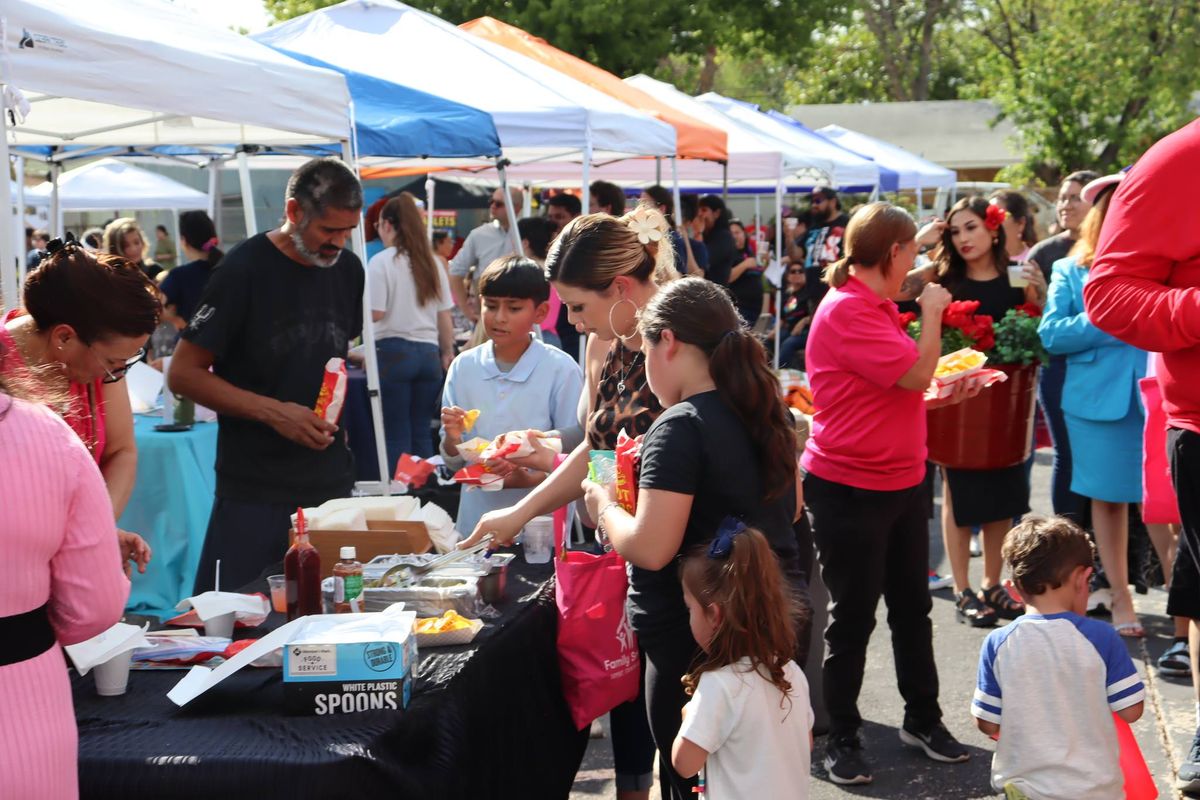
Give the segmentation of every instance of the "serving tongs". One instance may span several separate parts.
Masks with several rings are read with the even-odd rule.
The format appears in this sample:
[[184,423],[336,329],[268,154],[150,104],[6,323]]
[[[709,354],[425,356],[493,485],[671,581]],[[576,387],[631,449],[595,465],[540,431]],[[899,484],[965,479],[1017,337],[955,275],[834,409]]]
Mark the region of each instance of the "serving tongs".
[[[454,551],[437,557],[424,564],[417,565],[405,564],[397,564],[387,570],[380,578],[377,585],[384,588],[394,588],[408,586],[430,573],[466,559],[486,550],[492,541],[492,534],[487,534],[476,544],[469,548]],[[394,582],[389,582],[394,576],[398,576]]]

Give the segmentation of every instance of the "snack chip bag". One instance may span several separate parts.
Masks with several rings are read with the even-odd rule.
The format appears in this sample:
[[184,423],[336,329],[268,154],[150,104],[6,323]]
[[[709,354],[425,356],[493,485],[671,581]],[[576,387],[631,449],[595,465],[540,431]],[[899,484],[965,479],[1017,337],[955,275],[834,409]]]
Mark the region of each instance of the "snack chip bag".
[[398,458],[394,476],[395,481],[406,484],[411,488],[418,488],[423,486],[436,468],[427,461],[413,456],[405,452]]
[[613,450],[589,450],[588,479],[593,482],[605,486],[616,482],[617,478],[616,469],[616,456]]
[[314,410],[319,417],[333,424],[337,424],[344,404],[347,387],[347,376],[344,359],[339,358],[330,358],[325,365],[324,376]]
[[472,409],[465,412],[463,423],[463,429],[468,432],[472,430],[481,413],[480,409]]
[[640,470],[640,449],[644,436],[630,438],[623,428],[619,433],[615,452],[616,482],[616,496],[623,509],[632,515],[636,513],[638,486],[638,474]]

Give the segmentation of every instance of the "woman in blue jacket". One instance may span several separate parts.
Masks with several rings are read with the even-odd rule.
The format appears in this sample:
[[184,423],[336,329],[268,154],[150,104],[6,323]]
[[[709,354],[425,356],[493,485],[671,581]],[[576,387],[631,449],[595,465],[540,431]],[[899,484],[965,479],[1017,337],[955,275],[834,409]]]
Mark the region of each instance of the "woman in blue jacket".
[[1142,500],[1141,467],[1144,415],[1137,383],[1146,373],[1147,354],[1101,331],[1090,322],[1084,310],[1083,291],[1111,195],[1123,175],[1117,174],[1094,180],[1083,190],[1094,204],[1082,226],[1079,239],[1068,257],[1055,262],[1046,306],[1038,332],[1049,353],[1066,356],[1067,369],[1062,404],[1073,455],[1072,491],[1091,500],[1093,524],[1102,565],[1112,588],[1113,625],[1122,636],[1139,637],[1145,635],[1133,609],[1128,578],[1128,504]]

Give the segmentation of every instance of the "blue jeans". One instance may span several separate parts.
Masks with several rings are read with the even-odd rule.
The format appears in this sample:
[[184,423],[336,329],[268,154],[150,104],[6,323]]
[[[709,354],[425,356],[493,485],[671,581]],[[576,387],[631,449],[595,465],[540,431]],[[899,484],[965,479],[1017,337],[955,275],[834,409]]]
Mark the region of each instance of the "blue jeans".
[[1038,398],[1048,425],[1055,452],[1052,470],[1052,504],[1055,515],[1067,516],[1079,524],[1086,502],[1085,498],[1071,491],[1072,461],[1067,429],[1062,409],[1062,399],[1067,367],[1064,356],[1051,357],[1049,364],[1042,369],[1039,377]]
[[438,346],[430,343],[416,342],[396,337],[376,341],[386,446],[389,464],[394,466],[403,452],[426,459],[434,454],[431,430],[432,415],[442,388],[443,377]]
[[807,328],[798,335],[789,335],[781,342],[779,364],[780,368],[790,368],[794,357],[798,352],[803,356],[808,336],[808,330]]

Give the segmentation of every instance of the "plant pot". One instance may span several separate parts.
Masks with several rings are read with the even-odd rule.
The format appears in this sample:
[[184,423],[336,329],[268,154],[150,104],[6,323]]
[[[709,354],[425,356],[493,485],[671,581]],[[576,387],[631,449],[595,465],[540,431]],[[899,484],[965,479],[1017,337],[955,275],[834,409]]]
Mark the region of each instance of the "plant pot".
[[1031,454],[1038,369],[1037,364],[1026,366],[999,365],[992,367],[1008,374],[1007,380],[984,389],[975,397],[955,405],[941,407],[927,412],[929,461],[946,467],[976,470],[998,469],[1023,463]]

